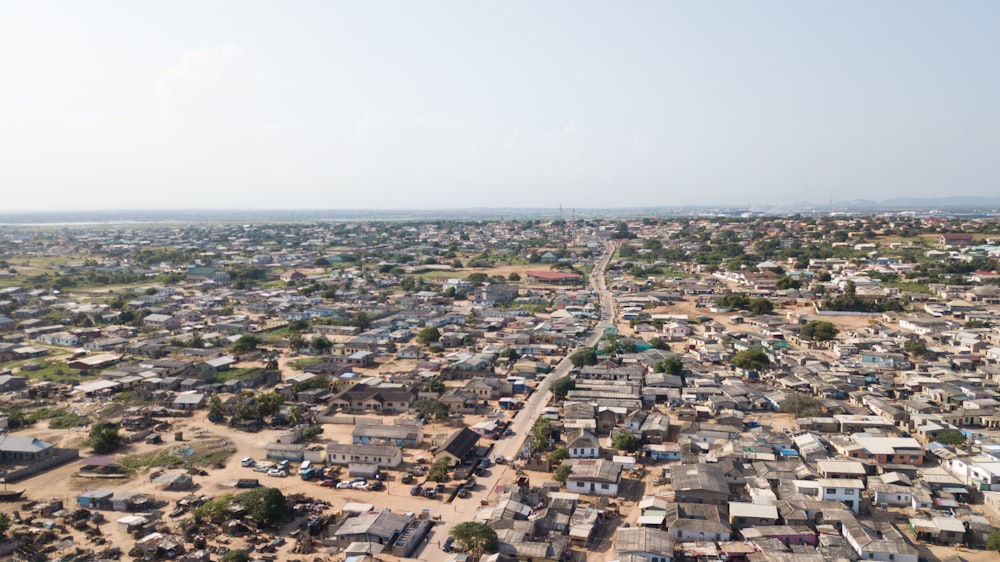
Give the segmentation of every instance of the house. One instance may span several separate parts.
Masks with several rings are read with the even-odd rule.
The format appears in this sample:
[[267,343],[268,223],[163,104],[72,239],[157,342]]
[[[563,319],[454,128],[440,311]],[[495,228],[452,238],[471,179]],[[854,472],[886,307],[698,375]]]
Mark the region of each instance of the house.
[[971,245],[973,240],[973,235],[966,233],[942,233],[938,238],[938,244],[943,247],[954,246],[962,247]]
[[293,270],[284,272],[280,275],[280,279],[285,282],[289,282],[306,279],[307,275],[295,270]]
[[567,444],[566,448],[569,453],[570,458],[596,458],[600,457],[600,443],[598,437],[586,429],[580,429],[573,435],[567,437]]
[[666,531],[644,527],[619,528],[616,534],[615,544],[618,560],[628,560],[634,562],[672,562],[674,554],[674,541]]
[[527,270],[525,274],[529,283],[567,285],[573,285],[582,282],[582,276],[576,273],[556,271],[536,270]]
[[683,464],[668,467],[669,475],[675,494],[675,501],[687,503],[708,503],[720,505],[726,504],[729,499],[729,487],[723,470],[720,466],[713,464]]
[[729,522],[734,529],[744,529],[748,527],[776,525],[780,518],[777,506],[773,505],[738,502],[728,502],[729,510]]
[[[732,539],[732,530],[730,526],[725,520],[722,506],[712,504],[666,503],[662,509],[663,517],[662,524],[666,526],[666,530],[675,541],[727,541]],[[643,519],[647,519],[657,511],[648,509],[643,512]]]
[[177,330],[181,327],[182,323],[180,319],[166,314],[149,314],[143,318],[143,325],[151,328],[172,331]]
[[468,428],[461,428],[451,434],[439,445],[437,450],[434,455],[435,460],[447,456],[460,463],[471,456],[475,451],[480,436]]
[[389,442],[401,448],[414,448],[419,446],[423,439],[423,431],[421,426],[417,424],[398,424],[394,425],[372,424],[356,425],[352,433],[352,440],[354,444],[370,444],[384,442]]
[[192,391],[187,391],[177,395],[174,400],[170,403],[170,407],[177,410],[192,411],[200,408],[205,404],[206,396],[204,393]]
[[622,467],[617,463],[603,459],[571,459],[564,462],[571,466],[571,472],[566,481],[567,491],[586,494],[613,497],[617,497],[621,478]]
[[837,478],[820,478],[816,482],[819,488],[820,499],[838,501],[843,503],[849,507],[854,513],[858,513],[861,502],[861,493],[865,488],[864,482],[859,479]]
[[363,463],[376,464],[382,468],[394,468],[400,465],[403,459],[402,449],[394,445],[364,445],[329,443],[327,447],[326,454],[328,464],[347,465],[354,463]]

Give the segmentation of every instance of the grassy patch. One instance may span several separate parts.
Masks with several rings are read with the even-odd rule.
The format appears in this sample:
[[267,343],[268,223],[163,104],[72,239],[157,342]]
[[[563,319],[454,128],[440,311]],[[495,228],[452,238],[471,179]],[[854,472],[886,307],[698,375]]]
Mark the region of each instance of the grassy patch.
[[[36,358],[13,362],[6,365],[9,368],[22,367],[18,374],[33,380],[42,380],[63,383],[69,383],[96,379],[98,375],[82,375],[79,371],[71,370],[66,362],[58,359],[51,359]],[[22,369],[26,365],[36,365],[40,368],[34,370]]]
[[193,464],[200,466],[213,466],[217,464],[224,464],[227,459],[235,452],[235,449],[225,449],[227,450],[213,452],[197,459]]
[[913,282],[893,281],[881,283],[885,286],[898,288],[903,291],[923,293],[928,294],[932,294],[932,292],[926,284]]
[[323,357],[306,357],[289,362],[288,365],[293,368],[299,370],[303,370],[309,366],[318,364],[323,362]]
[[259,367],[247,367],[245,368],[231,369],[217,373],[215,378],[219,382],[226,382],[232,380],[247,380],[252,372],[259,370]]
[[141,454],[125,456],[118,459],[118,463],[125,472],[129,474],[136,474],[140,472],[155,468],[173,468],[181,466],[185,463],[185,459],[180,454],[176,454],[168,450],[164,450]]
[[49,420],[49,429],[66,429],[88,425],[90,422],[89,418],[62,409],[54,408],[43,408],[30,413],[26,416],[28,420],[35,422],[45,420]]

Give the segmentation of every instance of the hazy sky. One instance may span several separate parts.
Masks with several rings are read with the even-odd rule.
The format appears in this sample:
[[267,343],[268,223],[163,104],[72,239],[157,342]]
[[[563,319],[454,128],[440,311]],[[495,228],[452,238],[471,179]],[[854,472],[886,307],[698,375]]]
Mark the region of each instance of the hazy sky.
[[0,210],[134,208],[312,208],[597,207],[769,203],[905,196],[1000,195],[1000,1],[709,2],[367,1],[345,2],[136,2],[7,0],[0,5]]

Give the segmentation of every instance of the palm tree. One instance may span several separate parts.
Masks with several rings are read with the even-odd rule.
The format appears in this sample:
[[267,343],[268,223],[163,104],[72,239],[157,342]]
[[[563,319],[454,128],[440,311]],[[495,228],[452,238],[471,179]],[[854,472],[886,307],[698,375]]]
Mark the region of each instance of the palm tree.
[[265,366],[265,370],[270,371],[277,371],[279,366],[278,361],[278,354],[275,352],[271,352],[266,356]]

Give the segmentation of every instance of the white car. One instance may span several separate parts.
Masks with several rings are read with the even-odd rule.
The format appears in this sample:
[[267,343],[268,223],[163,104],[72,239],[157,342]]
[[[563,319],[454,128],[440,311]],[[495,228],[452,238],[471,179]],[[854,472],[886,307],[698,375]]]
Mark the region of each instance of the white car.
[[256,461],[251,457],[246,457],[241,460],[241,465],[244,467],[253,467],[256,463]]
[[351,484],[351,488],[358,490],[362,490],[366,491],[370,489],[370,485],[366,482],[354,482],[352,483]]
[[352,482],[345,481],[337,484],[336,487],[338,489],[350,489],[352,486]]
[[266,472],[267,476],[278,477],[284,477],[286,476],[286,472],[280,469],[272,469]]

